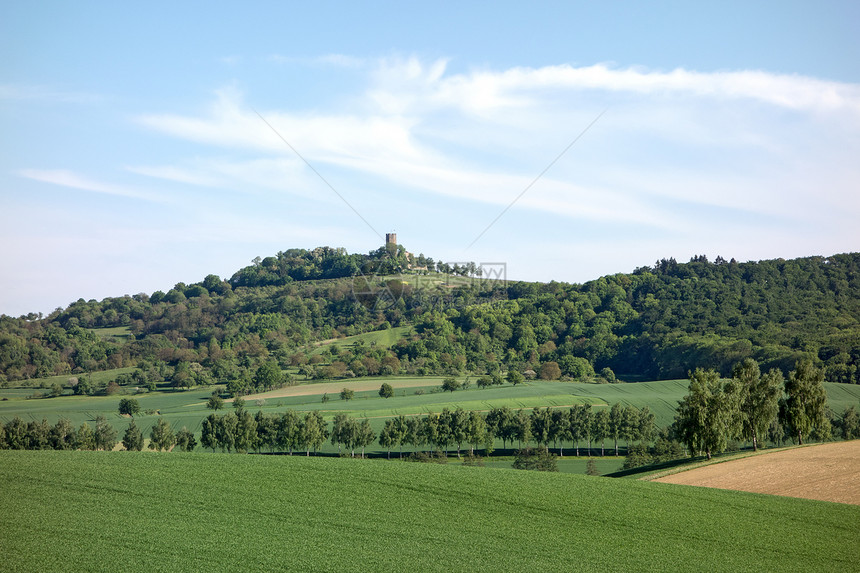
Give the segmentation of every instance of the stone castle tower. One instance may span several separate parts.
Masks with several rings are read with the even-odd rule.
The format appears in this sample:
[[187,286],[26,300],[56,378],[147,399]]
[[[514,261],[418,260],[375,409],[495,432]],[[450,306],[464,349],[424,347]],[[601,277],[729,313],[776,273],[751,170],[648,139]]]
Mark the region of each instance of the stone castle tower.
[[386,245],[391,244],[397,245],[397,237],[396,233],[386,233]]

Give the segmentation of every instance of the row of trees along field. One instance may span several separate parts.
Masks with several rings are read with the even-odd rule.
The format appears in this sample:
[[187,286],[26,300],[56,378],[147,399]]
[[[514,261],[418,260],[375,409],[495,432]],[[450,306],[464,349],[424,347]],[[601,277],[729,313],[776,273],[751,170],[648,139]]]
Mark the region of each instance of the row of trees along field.
[[[402,267],[400,249],[381,249],[367,255],[348,255],[341,249],[294,250],[254,262],[225,282],[213,274],[190,286],[180,282],[167,292],[76,302],[45,317],[34,315],[18,318],[0,316],[0,383],[56,375],[76,376],[117,367],[138,367],[137,379],[183,387],[233,381],[238,393],[255,388],[256,369],[270,361],[282,369],[304,366],[306,376],[345,377],[387,372],[417,374],[492,374],[509,370],[543,372],[563,378],[585,379],[604,369],[651,379],[683,377],[695,367],[711,368],[728,377],[735,362],[752,357],[766,369],[777,368],[786,376],[797,361],[807,359],[822,370],[828,382],[860,383],[860,254],[742,263],[698,256],[685,265],[667,258],[631,273],[608,276],[582,284],[474,281],[439,292],[394,281],[392,304],[370,305],[356,295],[351,274],[359,264],[385,271]],[[324,364],[312,364],[308,343],[404,325],[413,325],[415,332],[374,358],[341,349]],[[374,368],[387,357],[399,362]]]
[[[754,450],[767,440],[780,444],[787,436],[800,445],[810,434],[821,441],[832,437],[832,425],[845,440],[860,437],[860,417],[853,405],[831,423],[832,414],[827,411],[822,372],[807,362],[800,362],[785,381],[776,369],[762,375],[756,362],[749,359],[735,365],[733,379],[723,382],[715,371],[698,369],[692,373],[689,394],[681,401],[673,426],[657,431],[653,415],[646,406],[641,409],[616,403],[609,409],[583,404],[566,409],[536,408],[530,411],[499,407],[486,412],[444,409],[436,415],[388,418],[379,434],[378,443],[390,453],[398,447],[402,458],[403,446],[416,450],[426,447],[446,453],[454,446],[459,457],[465,443],[473,456],[476,447],[491,453],[494,440],[501,440],[504,448],[516,441],[520,448],[534,443],[548,451],[551,444],[563,456],[566,443],[580,456],[580,443],[586,444],[591,455],[594,443],[600,442],[600,455],[604,456],[606,439],[612,440],[615,456],[619,455],[619,439],[627,442],[627,454],[638,463],[682,457],[679,441],[687,446],[689,453],[710,455],[723,451],[732,438],[752,442]],[[357,448],[363,450],[378,438],[366,418],[358,420],[341,413],[335,416],[331,430],[318,410],[301,415],[291,410],[273,416],[259,411],[252,416],[241,398],[234,400],[234,411],[220,416],[213,413],[202,421],[201,446],[228,452],[271,451],[315,453],[328,438],[340,451],[343,446],[354,456]],[[26,423],[17,417],[0,427],[0,448],[23,449],[112,449],[117,441],[115,431],[103,416],[96,419],[95,431],[84,422],[77,430],[64,418],[51,427],[45,420]],[[187,452],[197,446],[196,437],[184,427],[176,435],[166,419],[161,417],[150,433],[150,448],[168,451],[175,445]],[[122,441],[127,450],[141,450],[144,441],[132,418]],[[140,411],[135,399],[123,399],[119,405],[120,413],[132,416]],[[386,393],[384,383],[379,395]]]
[[[113,450],[117,443],[117,432],[104,416],[97,416],[94,428],[85,422],[76,429],[68,419],[61,418],[52,426],[46,420],[25,422],[17,416],[4,425],[0,425],[0,449],[31,450]],[[151,428],[149,448],[160,451],[168,450],[176,446],[180,449],[191,452],[196,446],[196,438],[185,426],[176,434],[167,421],[162,418]],[[144,440],[143,434],[132,419],[122,438],[123,447],[131,451],[139,451],[143,448]]]

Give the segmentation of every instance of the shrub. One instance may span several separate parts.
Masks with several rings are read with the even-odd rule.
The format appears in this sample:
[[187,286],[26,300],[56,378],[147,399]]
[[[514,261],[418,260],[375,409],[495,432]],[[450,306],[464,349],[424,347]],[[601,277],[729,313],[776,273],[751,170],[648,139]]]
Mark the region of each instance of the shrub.
[[650,455],[648,447],[643,444],[633,444],[628,447],[628,452],[623,465],[622,469],[630,469],[650,464],[654,461],[654,458]]
[[535,450],[529,447],[516,451],[515,460],[512,467],[515,469],[556,472],[558,471],[556,456],[541,448]]

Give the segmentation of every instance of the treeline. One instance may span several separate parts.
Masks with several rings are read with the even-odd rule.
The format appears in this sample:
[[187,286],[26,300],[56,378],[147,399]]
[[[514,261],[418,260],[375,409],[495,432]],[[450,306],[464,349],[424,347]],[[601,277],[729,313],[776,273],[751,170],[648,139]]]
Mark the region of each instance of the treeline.
[[532,411],[516,410],[506,407],[495,408],[486,413],[445,408],[440,412],[422,416],[399,416],[387,420],[377,437],[366,418],[357,419],[342,413],[335,415],[330,427],[318,410],[300,414],[291,409],[276,415],[259,411],[253,416],[240,400],[234,411],[221,415],[211,414],[203,420],[200,443],[203,447],[224,452],[249,452],[316,453],[328,439],[340,452],[354,457],[359,449],[363,458],[366,447],[377,441],[390,454],[393,449],[398,449],[402,458],[404,446],[415,451],[442,451],[446,457],[452,447],[459,457],[466,445],[473,456],[476,449],[483,448],[486,454],[492,452],[494,439],[501,440],[504,448],[517,442],[521,448],[533,443],[547,451],[551,445],[562,456],[567,445],[580,456],[580,445],[587,446],[588,452],[596,452],[592,445],[600,442],[600,455],[604,454],[606,440],[613,440],[615,455],[619,455],[618,440],[649,442],[657,438],[659,443],[670,440],[666,431],[658,432],[654,425],[654,416],[647,407],[642,409],[616,404],[610,409],[593,409],[589,403],[565,409],[536,408]]
[[409,358],[419,367],[434,371],[464,370],[491,373],[501,368],[540,372],[544,364],[558,365],[561,377],[585,380],[607,367],[619,376],[641,376],[648,379],[685,377],[694,367],[711,368],[728,377],[734,364],[746,358],[756,359],[765,369],[776,368],[787,374],[798,360],[809,359],[824,370],[828,382],[860,383],[860,254],[828,257],[740,263],[719,259],[712,264],[701,256],[686,264],[664,261],[630,274],[609,276],[581,285],[518,283],[507,286],[507,300],[428,313],[415,320],[417,335],[394,347],[402,359]]
[[[5,424],[0,424],[0,449],[27,450],[98,450],[109,451],[114,449],[117,443],[117,432],[104,416],[97,416],[94,428],[85,422],[76,429],[68,419],[60,418],[52,427],[44,418],[40,421],[25,422],[17,416]],[[185,451],[193,450],[197,443],[193,433],[184,427],[176,433],[165,419],[159,418],[158,422],[151,428],[149,448],[161,451],[176,447]],[[138,451],[142,450],[144,442],[143,434],[132,419],[121,440],[125,450]]]
[[[367,255],[350,255],[341,249],[292,250],[256,262],[225,282],[213,274],[190,286],[180,283],[167,292],[77,302],[46,317],[0,317],[0,382],[59,375],[78,376],[105,369],[139,366],[138,386],[167,383],[179,387],[232,382],[237,394],[254,390],[257,368],[270,361],[283,370],[291,366],[306,366],[305,376],[343,377],[373,375],[374,362],[350,352],[330,356],[329,364],[302,364],[310,342],[405,325],[414,325],[414,334],[373,359],[382,364],[379,373],[496,375],[505,371],[532,372],[549,379],[641,378],[654,379],[683,377],[696,366],[730,377],[733,364],[750,357],[767,370],[776,368],[786,375],[799,360],[810,359],[829,382],[860,383],[860,254],[742,263],[698,257],[683,265],[669,258],[627,274],[608,276],[578,286],[560,283],[481,282],[436,292],[399,283],[389,285],[393,298],[385,304],[369,304],[366,293],[357,293],[351,272],[375,269],[371,263],[404,265],[405,249],[391,246]],[[126,327],[121,333],[96,329]]]

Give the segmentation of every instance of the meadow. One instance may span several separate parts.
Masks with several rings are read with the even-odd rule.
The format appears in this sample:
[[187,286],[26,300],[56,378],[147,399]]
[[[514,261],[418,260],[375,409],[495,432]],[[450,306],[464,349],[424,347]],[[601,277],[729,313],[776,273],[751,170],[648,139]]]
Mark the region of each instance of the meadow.
[[[444,408],[485,411],[505,405],[513,409],[531,409],[537,407],[565,408],[575,404],[590,403],[595,409],[611,407],[615,402],[640,408],[647,406],[655,414],[657,427],[668,426],[673,420],[677,403],[687,392],[688,380],[673,380],[619,384],[593,384],[577,382],[531,381],[516,386],[506,385],[481,389],[476,386],[474,376],[470,388],[453,392],[440,392],[442,377],[416,377],[402,376],[363,378],[338,381],[305,383],[276,391],[277,396],[245,396],[246,409],[272,414],[291,409],[300,412],[319,410],[328,422],[339,412],[358,418],[368,418],[375,432],[379,433],[388,418],[400,415],[408,416],[439,412]],[[21,389],[0,389],[0,416],[0,422],[5,423],[17,415],[26,421],[46,419],[52,425],[61,417],[68,418],[76,427],[85,422],[92,425],[97,415],[104,415],[121,436],[130,419],[117,414],[119,401],[128,395],[100,396],[66,396],[25,400],[30,391]],[[203,419],[212,412],[205,407],[212,390],[210,386],[189,390],[164,390],[133,395],[142,411],[135,419],[145,436],[161,416],[169,421],[175,430],[185,426],[199,437]],[[830,407],[837,413],[860,401],[860,386],[825,383]],[[385,381],[394,387],[394,396],[386,399],[378,396],[378,388]],[[338,393],[341,388],[371,388],[356,391],[353,400],[341,400]],[[367,452],[379,455],[385,451],[375,442]],[[337,450],[328,443],[321,449],[322,453],[332,453]],[[328,394],[329,401],[322,402],[322,394]],[[228,402],[224,411],[233,409]],[[496,448],[500,448],[503,442],[497,441]]]
[[153,571],[198,570],[390,571],[529,570],[576,571],[763,571],[858,571],[860,507],[856,506],[674,485],[573,475],[410,463],[280,456],[230,456],[215,454],[1,451],[0,456],[0,547],[6,571]]

